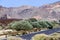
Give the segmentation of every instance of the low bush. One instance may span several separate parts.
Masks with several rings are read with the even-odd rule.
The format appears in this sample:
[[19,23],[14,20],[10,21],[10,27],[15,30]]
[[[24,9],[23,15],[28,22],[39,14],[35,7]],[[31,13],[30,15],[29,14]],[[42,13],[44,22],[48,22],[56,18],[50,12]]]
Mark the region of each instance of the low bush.
[[44,34],[38,34],[34,36],[33,35],[32,40],[43,40],[48,36]]
[[34,36],[33,35],[32,40],[60,40],[60,37],[58,36],[54,36],[42,34],[38,34]]

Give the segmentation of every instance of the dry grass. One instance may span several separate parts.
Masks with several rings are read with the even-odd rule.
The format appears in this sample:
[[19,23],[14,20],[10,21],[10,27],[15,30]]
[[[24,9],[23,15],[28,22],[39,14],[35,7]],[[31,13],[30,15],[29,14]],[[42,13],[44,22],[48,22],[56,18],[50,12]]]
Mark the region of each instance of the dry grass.
[[23,39],[19,37],[9,36],[11,37],[7,37],[7,40],[21,40]]
[[60,34],[59,33],[55,33],[51,35],[39,34],[38,34],[32,37],[32,40],[60,40]]

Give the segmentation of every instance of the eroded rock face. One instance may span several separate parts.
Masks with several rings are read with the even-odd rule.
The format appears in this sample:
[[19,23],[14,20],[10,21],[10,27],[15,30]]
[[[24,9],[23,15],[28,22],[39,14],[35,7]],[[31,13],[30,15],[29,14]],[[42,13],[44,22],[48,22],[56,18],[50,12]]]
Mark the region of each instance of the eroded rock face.
[[[13,19],[11,18],[20,19],[24,19],[33,17],[37,18],[38,16],[38,19],[44,19],[42,18],[51,19],[60,19],[60,1],[58,2],[46,5],[39,7],[27,6],[16,7],[12,7],[8,8],[6,7],[0,6],[0,18],[3,17],[7,18],[6,17],[8,18],[6,19]],[[7,16],[4,16],[5,15]]]

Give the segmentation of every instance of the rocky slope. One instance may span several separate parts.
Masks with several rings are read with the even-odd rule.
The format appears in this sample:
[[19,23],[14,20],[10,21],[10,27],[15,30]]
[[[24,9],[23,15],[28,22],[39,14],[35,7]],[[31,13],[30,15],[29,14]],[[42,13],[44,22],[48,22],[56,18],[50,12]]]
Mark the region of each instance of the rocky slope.
[[53,3],[45,5],[44,5],[40,7],[28,6],[24,5],[26,6],[16,7],[12,7],[8,8],[6,7],[0,6],[0,20],[1,18],[4,19],[14,19],[12,18],[17,19],[24,19],[34,17],[32,18],[41,19],[60,19],[60,1],[58,2]]

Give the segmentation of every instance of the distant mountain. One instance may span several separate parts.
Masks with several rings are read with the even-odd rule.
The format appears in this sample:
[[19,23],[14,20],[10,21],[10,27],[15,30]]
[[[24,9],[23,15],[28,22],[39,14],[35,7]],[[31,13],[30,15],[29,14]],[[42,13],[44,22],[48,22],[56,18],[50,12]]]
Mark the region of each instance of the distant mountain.
[[60,19],[60,1],[53,3],[41,6],[41,7],[28,6],[25,5],[20,7],[12,7],[8,8],[6,7],[0,6],[0,19],[14,19],[12,18],[19,19],[25,19],[30,18],[43,19]]

